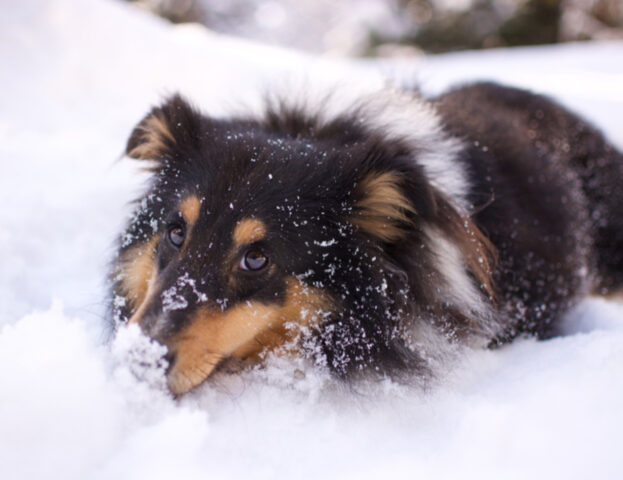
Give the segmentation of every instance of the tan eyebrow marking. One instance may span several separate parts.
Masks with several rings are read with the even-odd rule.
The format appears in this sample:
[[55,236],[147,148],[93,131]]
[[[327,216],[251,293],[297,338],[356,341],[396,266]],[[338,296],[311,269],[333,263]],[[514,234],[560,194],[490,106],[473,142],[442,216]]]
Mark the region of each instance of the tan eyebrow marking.
[[201,202],[199,198],[195,195],[191,195],[183,200],[180,205],[180,210],[187,224],[192,226],[196,221],[199,215]]
[[238,246],[255,242],[265,238],[267,230],[265,224],[260,220],[253,218],[246,218],[239,221],[234,229],[233,235],[233,239],[236,245]]

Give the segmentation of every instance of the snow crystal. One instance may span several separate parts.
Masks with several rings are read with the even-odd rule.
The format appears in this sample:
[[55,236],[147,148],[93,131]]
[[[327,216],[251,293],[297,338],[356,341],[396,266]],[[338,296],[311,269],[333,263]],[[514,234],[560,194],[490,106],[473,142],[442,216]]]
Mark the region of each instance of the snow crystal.
[[313,244],[324,248],[332,246],[337,244],[337,240],[335,239],[329,239],[331,240],[316,241],[312,242],[315,243]]

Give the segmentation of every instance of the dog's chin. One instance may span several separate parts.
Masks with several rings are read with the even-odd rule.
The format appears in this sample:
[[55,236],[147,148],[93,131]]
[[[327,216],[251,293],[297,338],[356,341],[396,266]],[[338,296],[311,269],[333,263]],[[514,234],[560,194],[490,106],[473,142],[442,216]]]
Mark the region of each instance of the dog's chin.
[[196,368],[189,371],[183,371],[174,367],[167,373],[167,385],[172,394],[176,396],[180,396],[213,379],[222,378],[223,375],[226,376],[239,373],[249,366],[254,364],[254,362],[229,356],[223,359],[215,365],[204,366],[203,368]]
[[167,374],[167,386],[173,395],[178,396],[186,393],[197,387],[207,380],[217,367],[219,362],[213,361],[207,361],[203,363],[184,368],[176,362]]
[[174,369],[167,375],[167,386],[172,394],[178,396],[186,393],[203,383],[210,375],[214,369],[212,366],[209,371],[198,371],[184,372]]

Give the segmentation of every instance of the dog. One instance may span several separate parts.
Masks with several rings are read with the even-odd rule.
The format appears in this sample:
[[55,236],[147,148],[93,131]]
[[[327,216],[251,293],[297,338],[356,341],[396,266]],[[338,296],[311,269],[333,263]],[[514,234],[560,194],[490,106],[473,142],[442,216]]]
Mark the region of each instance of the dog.
[[263,114],[221,119],[204,115],[177,94],[151,110],[134,129],[127,143],[127,156],[144,162],[151,173],[151,183],[139,200],[121,239],[111,271],[111,311],[117,325],[137,324],[147,336],[167,347],[167,384],[173,395],[183,394],[203,383],[218,367],[234,360],[255,365],[269,352],[304,356],[344,381],[364,376],[419,379],[434,374],[446,351],[459,344],[493,348],[523,334],[545,339],[557,334],[562,316],[585,295],[615,293],[623,284],[623,158],[594,127],[544,96],[491,83],[475,83],[427,99],[415,91],[386,89],[362,98],[335,115],[297,103],[269,102]]

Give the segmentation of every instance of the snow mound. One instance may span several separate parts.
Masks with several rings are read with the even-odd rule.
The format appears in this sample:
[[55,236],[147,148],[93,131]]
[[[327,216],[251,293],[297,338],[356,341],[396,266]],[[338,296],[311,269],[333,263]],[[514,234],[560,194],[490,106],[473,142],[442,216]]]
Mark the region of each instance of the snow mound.
[[346,389],[304,365],[273,357],[265,368],[222,377],[176,401],[164,389],[162,350],[130,328],[110,345],[106,343],[105,274],[117,235],[145,178],[138,162],[117,162],[133,124],[164,94],[179,89],[204,109],[219,115],[242,104],[255,105],[263,90],[283,84],[336,84],[367,92],[383,84],[386,75],[403,82],[419,81],[425,92],[435,92],[457,82],[479,78],[494,79],[552,94],[603,128],[616,144],[623,147],[623,134],[619,120],[623,105],[623,43],[584,44],[494,52],[468,53],[394,62],[334,61],[215,35],[197,26],[173,26],[113,0],[27,0],[6,6],[0,20],[0,86],[0,155],[2,159],[0,225],[0,463],[3,478],[14,480],[48,478],[70,479],[332,478],[621,478],[623,471],[620,449],[623,421],[623,305],[601,299],[587,299],[568,318],[564,336],[545,342],[522,340],[496,351],[468,351],[433,385],[420,389],[382,383]]

